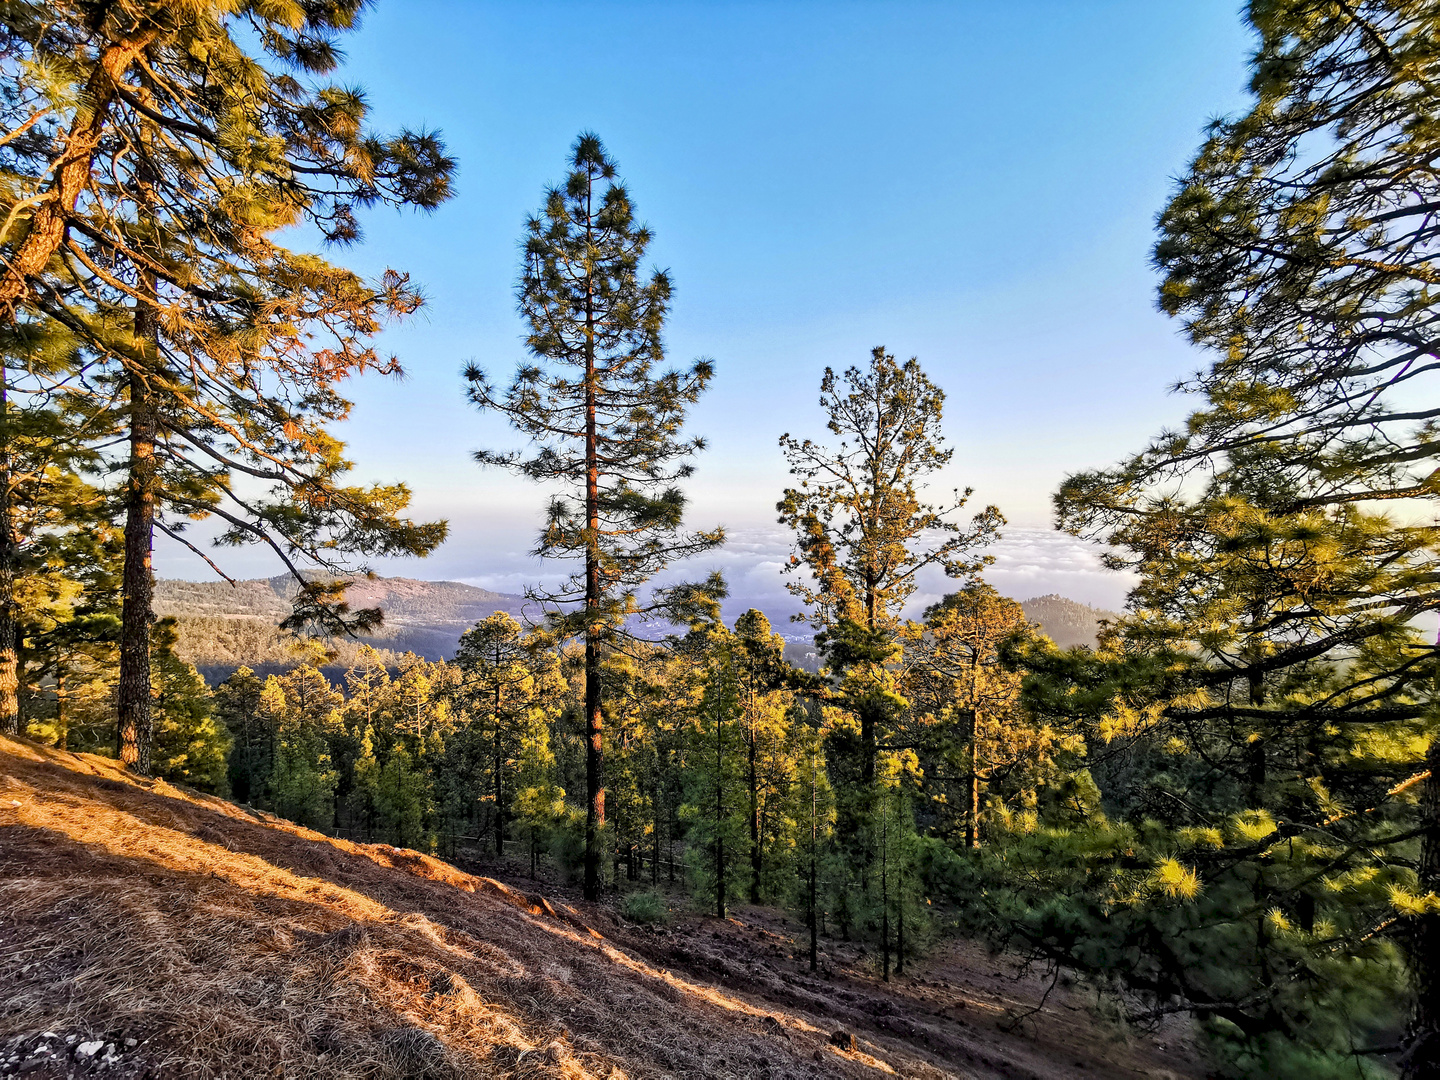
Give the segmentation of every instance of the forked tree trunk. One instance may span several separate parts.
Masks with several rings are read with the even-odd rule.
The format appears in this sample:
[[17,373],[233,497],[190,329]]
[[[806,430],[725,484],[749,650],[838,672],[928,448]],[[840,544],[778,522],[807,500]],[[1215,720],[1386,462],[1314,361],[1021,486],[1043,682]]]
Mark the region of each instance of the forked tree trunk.
[[79,98],[89,106],[88,111],[80,109],[66,134],[63,153],[50,167],[51,185],[31,214],[28,231],[13,254],[7,258],[0,280],[0,320],[13,325],[18,307],[29,293],[31,280],[40,275],[63,243],[68,223],[92,170],[94,157],[106,130],[110,110],[123,75],[153,41],[158,31],[147,29],[130,38],[105,47]]

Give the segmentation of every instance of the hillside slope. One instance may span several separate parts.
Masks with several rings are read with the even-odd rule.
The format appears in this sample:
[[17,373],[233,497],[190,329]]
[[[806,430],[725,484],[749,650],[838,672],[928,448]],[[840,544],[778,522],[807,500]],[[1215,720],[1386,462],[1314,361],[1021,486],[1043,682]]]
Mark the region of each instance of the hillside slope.
[[1027,619],[1039,625],[1042,632],[1052,639],[1059,648],[1069,648],[1079,645],[1094,647],[1102,620],[1112,621],[1120,618],[1117,613],[1087,605],[1052,593],[1022,601],[1021,606]]
[[[257,668],[284,663],[289,645],[274,627],[289,614],[297,586],[289,574],[266,579],[200,582],[165,579],[156,580],[155,605],[157,614],[180,619],[179,653],[215,682],[242,664]],[[494,592],[458,582],[378,577],[353,581],[345,595],[353,609],[379,607],[384,613],[384,623],[378,633],[363,640],[385,651],[413,652],[432,660],[450,659],[463,632],[498,609],[519,617],[527,602],[521,596]]]
[[[1048,1078],[1169,1076],[1159,1060],[1096,1033],[1096,1022],[1060,990],[1044,1013],[1007,1035],[998,1020],[1039,998],[1040,983],[954,987],[976,973],[941,967],[891,988],[838,969],[817,978],[802,972],[776,935],[757,925],[691,918],[688,927],[654,933],[623,924],[601,906],[578,909],[465,873],[419,853],[332,839],[217,799],[130,777],[108,758],[71,754],[0,737],[0,1041],[0,1072],[29,1075],[386,1077],[871,1076]],[[831,1043],[836,1026],[860,1035],[855,1049]]]

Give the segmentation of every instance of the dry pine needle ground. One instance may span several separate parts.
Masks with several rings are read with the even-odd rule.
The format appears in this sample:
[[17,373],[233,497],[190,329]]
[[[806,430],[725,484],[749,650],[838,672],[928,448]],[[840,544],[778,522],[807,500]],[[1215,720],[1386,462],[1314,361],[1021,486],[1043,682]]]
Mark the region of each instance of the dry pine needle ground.
[[[829,1076],[956,1075],[920,1061],[896,1059],[870,1044],[841,1052],[809,1018],[765,1008],[677,976],[616,947],[587,926],[578,913],[412,852],[335,840],[219,800],[127,775],[110,759],[67,753],[0,736],[0,1042],[17,1059],[44,1042],[60,1050],[29,1075],[396,1077]],[[103,1040],[107,1061],[74,1049]]]

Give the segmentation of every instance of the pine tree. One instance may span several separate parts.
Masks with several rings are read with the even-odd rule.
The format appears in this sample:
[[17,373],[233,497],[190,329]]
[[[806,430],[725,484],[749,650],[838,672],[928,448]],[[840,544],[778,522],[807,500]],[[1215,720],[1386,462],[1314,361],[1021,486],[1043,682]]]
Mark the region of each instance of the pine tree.
[[937,767],[925,769],[924,787],[937,810],[951,806],[949,777],[958,769],[963,781],[958,802],[963,820],[963,844],[971,849],[980,846],[982,794],[1019,771],[1037,772],[1051,751],[1054,733],[1025,715],[1020,703],[1021,675],[1005,665],[1001,646],[1021,647],[1035,637],[1019,603],[1001,596],[985,582],[975,581],[926,610],[924,624],[909,632],[911,664],[904,681],[905,693],[920,721],[916,742]]
[[282,676],[269,676],[262,687],[259,713],[275,731],[274,760],[267,787],[268,800],[275,812],[296,822],[320,829],[335,827],[335,799],[339,778],[331,753],[330,738],[344,728],[338,710],[343,700],[318,670],[305,664]]
[[[21,696],[28,690],[22,659],[27,637],[56,631],[56,620],[67,623],[61,608],[95,607],[97,599],[82,587],[98,583],[96,571],[106,555],[105,497],[86,476],[98,460],[90,444],[109,430],[102,417],[100,423],[79,392],[64,381],[74,362],[73,337],[63,332],[45,332],[30,326],[0,326],[0,734],[22,732]],[[37,589],[40,578],[63,570],[68,562],[74,569],[67,586]],[[33,599],[48,594],[43,616],[26,603],[25,592]],[[32,652],[47,652],[44,646],[32,641]],[[68,644],[75,634],[59,634]],[[39,667],[53,668],[53,658]],[[71,593],[61,602],[59,592]]]
[[158,622],[152,637],[155,696],[153,707],[155,717],[154,752],[155,775],[167,779],[181,781],[198,789],[224,795],[228,794],[227,759],[232,743],[228,730],[214,719],[210,689],[193,665],[180,659],[174,652],[177,635],[173,617]]
[[822,899],[821,876],[823,862],[834,826],[834,799],[824,759],[824,731],[820,724],[813,721],[808,710],[795,706],[796,715],[790,719],[790,739],[795,767],[795,781],[789,791],[791,815],[798,825],[797,857],[794,862],[801,907],[808,932],[808,954],[810,971],[818,970],[818,942]]
[[990,560],[974,553],[997,538],[1003,519],[995,506],[986,507],[964,527],[955,519],[972,493],[967,489],[942,506],[923,502],[924,481],[950,463],[954,450],[944,449],[940,428],[945,394],[926,377],[915,358],[900,366],[882,347],[875,347],[867,369],[849,368],[839,380],[829,367],[822,378],[820,403],[830,431],[842,441],[832,448],[784,434],[779,442],[799,486],[787,489],[777,507],[780,521],[797,534],[787,572],[811,575],[813,584],[796,577],[787,587],[813,609],[810,618],[836,670],[854,669],[853,706],[861,722],[862,783],[873,782],[881,728],[895,709],[882,670],[896,658],[895,645],[903,609],[924,570],[933,567],[952,577],[969,577]]
[[1275,0],[1249,10],[1260,44],[1253,63],[1251,110],[1216,124],[1160,220],[1161,305],[1212,358],[1183,388],[1204,401],[1186,423],[1115,469],[1070,477],[1056,499],[1062,526],[1109,541],[1112,564],[1136,569],[1140,580],[1108,655],[1040,660],[1033,683],[1037,706],[1080,718],[1093,747],[1108,742],[1120,750],[1093,771],[1109,805],[1123,807],[1132,843],[1118,835],[1106,878],[1125,879],[1127,852],[1149,850],[1155,903],[1138,906],[1132,930],[1146,941],[1125,978],[1214,1018],[1210,1030],[1274,1073],[1311,1074],[1325,1054],[1346,1054],[1354,1025],[1385,1027],[1400,958],[1413,978],[1415,1009],[1402,1066],[1410,1077],[1440,1074],[1440,751],[1434,721],[1435,649],[1420,639],[1413,620],[1440,607],[1434,584],[1438,533],[1429,520],[1384,513],[1386,502],[1435,498],[1436,410],[1425,401],[1421,380],[1434,374],[1434,206],[1437,198],[1433,4],[1397,1],[1321,4]]
[[522,773],[534,785],[544,786],[544,778],[536,773],[548,753],[548,710],[556,696],[558,676],[553,659],[546,655],[544,635],[524,635],[518,623],[507,613],[497,612],[462,634],[453,663],[462,672],[459,692],[465,702],[468,725],[486,745],[482,752],[489,781],[495,853],[503,856],[507,823],[518,814],[513,805],[522,787]]
[[657,369],[664,360],[662,333],[671,295],[670,277],[657,270],[644,280],[639,267],[653,235],[636,222],[629,194],[597,136],[585,133],[576,141],[566,184],[548,191],[542,211],[527,222],[524,262],[519,287],[521,313],[530,327],[526,345],[536,362],[520,366],[508,388],[499,391],[478,366],[468,367],[469,400],[481,410],[497,410],[536,446],[534,455],[483,450],[475,455],[482,465],[507,468],[536,481],[560,483],[565,492],[552,498],[536,552],[543,557],[577,560],[582,566],[561,589],[528,593],[550,613],[557,633],[584,640],[587,810],[584,896],[598,900],[601,882],[601,833],[605,820],[603,753],[602,653],[632,619],[672,615],[702,588],[681,586],[657,592],[641,603],[636,590],[669,562],[711,550],[724,541],[721,530],[681,534],[686,499],[677,482],[692,474],[691,457],[705,446],[702,440],[681,435],[686,412],[713,378],[713,364],[702,359],[686,371]]
[[265,683],[248,667],[242,666],[216,688],[214,698],[215,713],[228,731],[231,739],[231,751],[228,761],[229,786],[238,802],[251,803],[260,799],[267,788],[275,755],[275,730],[270,714],[261,709],[261,695]]
[[361,731],[359,749],[352,767],[347,803],[347,809],[350,821],[359,825],[359,831],[367,842],[374,842],[380,813],[381,785],[381,769],[374,752],[375,733],[368,721]]
[[742,709],[740,727],[746,755],[747,814],[749,834],[749,899],[751,904],[760,904],[767,850],[779,823],[775,821],[794,768],[787,746],[791,699],[781,688],[791,681],[789,668],[784,659],[784,639],[774,633],[764,613],[752,608],[736,620],[733,637],[735,661]]
[[[119,701],[124,760],[144,773],[148,768],[152,536],[156,528],[182,542],[187,518],[215,516],[227,524],[224,542],[267,544],[298,577],[297,558],[338,571],[346,553],[425,553],[443,538],[443,525],[414,526],[399,516],[409,497],[403,485],[346,486],[343,447],[325,429],[349,410],[335,388],[345,377],[368,370],[399,371],[396,362],[378,357],[370,340],[383,321],[415,310],[419,295],[393,270],[372,284],[315,256],[287,251],[273,240],[281,228],[307,222],[337,244],[359,239],[355,209],[378,202],[431,208],[447,197],[453,164],[434,135],[408,132],[384,139],[365,129],[366,106],[358,92],[317,81],[338,63],[337,36],[355,27],[361,3],[335,0],[304,8],[204,3],[180,18],[158,1],[106,14],[83,4],[7,8],[10,47],[58,81],[42,93],[69,93],[70,124],[46,119],[25,130],[24,155],[16,157],[18,240],[0,291],[14,320],[65,327],[104,376],[116,421],[128,438],[128,453],[114,465],[125,477],[126,548]],[[348,615],[335,588],[305,579],[296,615],[338,630]],[[238,475],[270,485],[259,498],[236,489]],[[357,613],[350,626],[373,625],[374,614]],[[71,92],[95,83],[96,98]]]
[[685,768],[687,801],[681,815],[688,821],[687,848],[693,872],[692,886],[697,895],[709,898],[716,916],[724,919],[730,899],[741,891],[736,871],[745,853],[747,832],[745,761],[746,753],[740,722],[742,711],[732,635],[721,624],[692,632],[685,643],[688,650],[705,664],[701,694],[695,705]]
[[384,830],[394,845],[427,851],[431,847],[427,822],[431,814],[431,790],[423,765],[414,758],[403,741],[396,741],[379,771],[376,794],[378,816]]

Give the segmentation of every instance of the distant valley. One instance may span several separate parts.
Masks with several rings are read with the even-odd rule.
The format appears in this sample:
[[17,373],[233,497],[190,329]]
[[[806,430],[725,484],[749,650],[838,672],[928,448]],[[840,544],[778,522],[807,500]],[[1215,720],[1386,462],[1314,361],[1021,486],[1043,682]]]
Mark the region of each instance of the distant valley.
[[[179,653],[198,667],[213,685],[243,664],[263,673],[294,666],[294,644],[275,625],[288,615],[297,585],[288,575],[230,583],[157,580],[155,600],[157,615],[177,617],[180,625]],[[346,592],[352,608],[380,607],[385,623],[378,633],[355,641],[329,642],[333,655],[326,672],[336,678],[348,666],[361,643],[371,645],[394,663],[408,651],[432,660],[450,659],[464,630],[499,610],[521,619],[528,603],[523,596],[492,591],[458,582],[376,577],[356,579]],[[1026,615],[1060,646],[1094,645],[1101,621],[1117,615],[1051,593],[1021,602]],[[795,662],[812,668],[817,660],[807,641],[792,641],[787,651]],[[777,630],[790,630],[782,615],[776,619]]]
[[[212,685],[243,665],[263,673],[294,666],[293,642],[275,627],[288,613],[298,586],[288,574],[270,578],[228,582],[195,582],[163,579],[156,582],[155,607],[158,615],[178,617],[180,628],[179,653],[196,665]],[[379,607],[384,613],[384,624],[376,634],[353,641],[329,642],[335,655],[326,675],[338,676],[349,663],[361,643],[370,645],[395,660],[408,651],[432,660],[451,658],[463,631],[499,610],[520,618],[527,602],[522,596],[499,593],[458,582],[383,578],[357,578],[346,592],[352,609]]]

